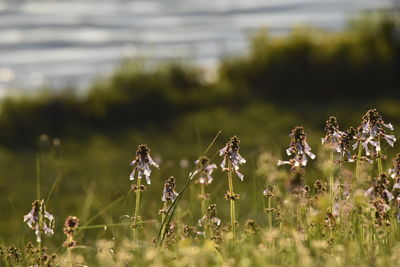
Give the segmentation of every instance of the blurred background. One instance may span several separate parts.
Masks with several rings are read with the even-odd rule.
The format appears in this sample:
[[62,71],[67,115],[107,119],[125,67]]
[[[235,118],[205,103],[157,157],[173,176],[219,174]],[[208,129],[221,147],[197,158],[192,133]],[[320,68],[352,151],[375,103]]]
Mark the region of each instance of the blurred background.
[[[217,164],[221,159],[214,155],[234,133],[242,139],[242,154],[249,162],[242,168],[246,178],[238,187],[242,197],[240,206],[251,206],[243,216],[262,217],[262,199],[255,205],[248,205],[253,198],[261,199],[269,174],[262,171],[265,162],[274,165],[278,159],[286,157],[283,153],[289,142],[288,135],[294,126],[304,125],[314,152],[318,153],[325,120],[331,115],[336,115],[343,129],[357,125],[368,108],[378,108],[385,120],[394,124],[397,134],[400,123],[400,46],[399,1],[373,0],[220,0],[216,1],[174,0],[141,1],[115,0],[35,0],[3,0],[0,5],[0,241],[8,242],[32,239],[33,234],[22,221],[36,195],[36,176],[40,176],[42,197],[47,199],[48,210],[58,218],[54,243],[61,244],[62,222],[67,215],[76,215],[86,222],[109,204],[119,199],[112,208],[94,218],[93,223],[118,222],[123,214],[132,214],[134,198],[130,192],[129,163],[133,158],[138,144],[147,143],[162,167],[154,173],[153,182],[144,195],[145,219],[158,219],[157,211],[161,208],[161,192],[164,181],[173,174],[180,188],[193,166],[193,162],[203,151],[218,131],[223,131],[209,155]],[[206,189],[212,194],[211,201],[223,207],[227,204],[223,199],[226,183],[224,173],[216,172],[214,183]],[[197,209],[195,199],[199,189],[194,185],[182,207]],[[310,167],[307,183],[324,176],[316,162]],[[180,214],[190,222],[195,223],[201,213],[187,214],[183,210]],[[113,229],[100,232],[105,236],[117,235]],[[387,154],[397,153],[396,147]],[[158,222],[151,222],[155,230]]]

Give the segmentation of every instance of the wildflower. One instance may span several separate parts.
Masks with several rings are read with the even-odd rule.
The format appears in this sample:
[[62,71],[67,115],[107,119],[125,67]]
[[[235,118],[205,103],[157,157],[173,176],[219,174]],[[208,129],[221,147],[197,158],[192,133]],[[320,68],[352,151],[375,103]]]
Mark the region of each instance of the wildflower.
[[209,238],[218,244],[222,242],[221,229],[220,230],[221,222],[221,221],[217,216],[216,204],[211,204],[206,210],[204,214],[200,220],[198,222],[200,229],[201,230],[197,232],[197,234],[206,238]]
[[[372,109],[367,111],[367,113],[363,116],[363,120],[360,127],[360,136],[359,138],[366,155],[369,156],[371,155],[370,144],[374,148],[373,152],[378,153],[381,151],[380,138],[384,138],[389,145],[393,147],[396,140],[395,136],[386,134],[384,128],[394,131],[394,128],[391,123],[384,123],[383,118],[376,109]],[[358,141],[353,147],[354,149],[358,146]]]
[[216,204],[211,204],[207,209],[205,213],[201,219],[199,221],[199,226],[208,226],[212,225],[215,226],[220,226],[221,222],[221,221],[217,216]]
[[351,155],[350,149],[351,143],[354,140],[356,140],[356,130],[352,127],[350,127],[347,131],[343,132],[344,133],[340,136],[339,141],[337,152],[341,153],[342,158],[344,161],[353,162],[354,162],[354,158]]
[[226,146],[219,151],[220,155],[220,156],[224,156],[224,158],[220,166],[223,170],[224,171],[234,171],[243,182],[244,175],[239,172],[239,165],[245,163],[246,163],[246,161],[239,153],[240,146],[239,145],[240,141],[237,136],[233,136],[230,140],[226,145]]
[[377,226],[381,226],[381,225],[385,224],[388,226],[390,226],[390,221],[388,220],[390,207],[385,201],[384,199],[380,198],[373,198],[371,202],[372,207],[375,209],[375,221]]
[[66,219],[64,226],[64,233],[67,237],[67,239],[64,243],[64,246],[69,248],[73,248],[76,247],[77,242],[74,240],[74,236],[79,225],[79,218],[78,218],[75,216],[68,216]]
[[311,158],[311,159],[315,159],[316,156],[312,153],[310,147],[306,141],[306,136],[303,127],[295,127],[290,135],[291,139],[290,147],[286,151],[288,156],[294,155],[294,157],[288,161],[284,161],[278,160],[278,166],[287,164],[292,166],[291,169],[292,171],[296,169],[304,168],[308,161],[307,156]]
[[400,183],[400,153],[398,153],[394,159],[393,162],[393,168],[389,169],[389,171],[388,172],[391,178],[395,179],[395,181],[393,186],[393,190],[399,197]]
[[393,168],[389,169],[388,174],[389,172],[390,177],[394,179],[396,178],[400,178],[400,153],[398,153],[394,159],[393,162]]
[[224,197],[226,200],[230,200],[234,201],[238,199],[240,199],[240,194],[237,194],[233,192],[227,191],[227,192],[224,196]]
[[158,164],[151,158],[150,153],[149,155],[150,150],[147,146],[142,144],[138,146],[138,148],[136,152],[136,158],[130,164],[133,168],[132,172],[130,175],[130,180],[134,180],[136,170],[137,172],[137,177],[138,179],[142,179],[143,175],[145,176],[147,184],[151,184],[150,176],[151,172],[150,166],[155,166],[153,167],[159,168]]
[[266,188],[263,192],[263,195],[267,197],[268,198],[274,198],[275,196],[275,189],[273,185],[268,185],[267,190]]
[[174,201],[175,200],[178,194],[174,189],[175,189],[175,179],[172,175],[171,177],[169,177],[164,186],[163,194],[162,197],[162,201],[164,202],[169,201],[167,200]]
[[325,226],[330,229],[332,230],[336,228],[336,219],[333,213],[329,211],[327,211],[325,219]]
[[218,167],[214,164],[210,164],[210,160],[206,157],[204,156],[194,162],[197,165],[199,165],[199,168],[197,169],[192,173],[189,175],[192,177],[198,176],[198,178],[195,183],[205,184],[203,185],[208,185],[213,181],[212,172]]
[[343,133],[345,132],[339,131],[339,125],[338,125],[336,117],[331,117],[326,121],[325,132],[326,130],[326,135],[323,139],[322,137],[321,140],[322,144],[326,144],[336,151],[340,153],[340,145],[339,147],[341,137],[345,134]]
[[318,195],[319,194],[320,194],[327,191],[327,183],[323,181],[321,181],[317,179],[314,184],[314,188],[316,189]]
[[195,227],[192,227],[188,225],[184,225],[183,230],[183,238],[188,239],[192,239],[196,238],[196,231]]
[[254,220],[250,219],[246,221],[245,226],[245,230],[244,230],[247,235],[253,235],[257,234],[260,230],[258,225]]
[[387,188],[390,182],[387,178],[386,174],[382,174],[376,178],[373,184],[365,193],[366,196],[370,196],[374,199],[376,198],[380,198],[384,200],[387,204],[391,202],[394,198]]
[[176,243],[177,241],[177,227],[175,223],[172,223],[167,225],[166,230],[165,240],[164,244],[165,248],[170,249],[172,249]]
[[30,212],[24,216],[24,220],[31,229],[35,229],[35,233],[37,238],[37,242],[40,243],[41,241],[41,232],[43,231],[46,235],[50,236],[54,234],[54,217],[50,213],[46,211],[44,200],[35,200],[32,204],[32,208]]
[[398,206],[398,211],[396,216],[398,221],[400,222],[400,196],[397,196],[396,200],[397,208]]
[[21,261],[22,257],[21,253],[19,249],[20,248],[18,248],[14,246],[11,246],[7,248],[7,255],[10,260],[14,263],[19,263]]

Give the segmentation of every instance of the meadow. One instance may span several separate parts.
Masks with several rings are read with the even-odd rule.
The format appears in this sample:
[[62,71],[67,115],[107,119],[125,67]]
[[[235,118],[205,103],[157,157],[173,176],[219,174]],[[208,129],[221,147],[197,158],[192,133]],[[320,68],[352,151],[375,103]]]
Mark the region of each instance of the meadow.
[[[0,110],[0,257],[4,266],[326,266],[397,266],[400,257],[399,200],[400,163],[398,146],[391,135],[399,137],[400,25],[396,15],[380,15],[354,20],[346,31],[335,33],[309,29],[298,29],[286,36],[272,38],[263,29],[252,38],[249,53],[241,57],[222,59],[219,69],[212,72],[181,62],[155,66],[140,62],[123,62],[111,77],[100,77],[86,93],[77,93],[67,89],[58,93],[45,88],[37,95],[8,97],[1,101]],[[147,167],[151,169],[149,185],[146,178],[149,174]]]

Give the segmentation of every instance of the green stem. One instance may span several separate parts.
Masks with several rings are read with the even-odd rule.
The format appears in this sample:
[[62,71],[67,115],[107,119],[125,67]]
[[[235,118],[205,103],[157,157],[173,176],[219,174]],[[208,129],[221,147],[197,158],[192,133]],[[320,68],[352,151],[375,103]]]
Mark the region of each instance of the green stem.
[[339,175],[338,181],[339,179],[338,186],[339,191],[338,195],[339,213],[339,221],[341,224],[342,220],[342,202],[342,196],[343,192],[342,189],[344,185],[344,183],[342,173],[342,165],[343,159],[340,155],[339,164],[339,171],[338,177]]
[[331,167],[330,170],[329,187],[330,185],[330,195],[332,203],[332,208],[333,210],[334,194],[334,161],[334,152],[333,147],[330,154]]
[[40,200],[40,158],[39,154],[36,154],[36,178],[37,178],[36,180],[37,200]]
[[72,260],[72,256],[71,249],[69,248],[67,248],[67,265],[68,267],[72,267],[73,265]]
[[[381,148],[378,152],[378,171],[379,177],[383,172],[382,161],[381,152]],[[380,135],[378,138],[378,146],[380,149]]]
[[[236,239],[236,234],[235,215],[235,200],[231,198],[230,201],[230,206],[231,224],[231,229],[233,236],[233,240],[235,243]],[[229,192],[232,198],[233,197],[234,197],[233,183],[232,174],[232,170],[231,163],[228,159],[228,176]]]
[[[163,210],[161,222],[162,224],[165,220],[167,211],[167,202],[165,201],[163,205]],[[166,229],[166,227],[168,227],[167,223],[162,229],[162,235],[163,235]]]
[[268,197],[267,207],[268,209],[268,225],[269,229],[272,229],[272,219],[271,204],[271,197]]
[[[189,176],[184,185],[182,189],[178,194],[177,198],[173,201],[169,208],[160,228],[156,239],[156,246],[161,248],[164,240],[165,234],[163,231],[164,226],[169,224],[171,221],[176,209],[177,205],[179,202],[183,194],[187,189],[190,184],[193,180],[194,169],[195,171],[200,165],[200,161],[194,168],[191,175]],[[213,145],[221,133],[221,131],[219,131],[209,145],[204,152],[202,156],[205,156],[209,150]]]
[[206,202],[205,197],[205,186],[202,182],[201,185],[201,211],[203,215],[205,212],[205,203],[206,205],[205,200]]
[[42,240],[42,232],[44,220],[44,216],[42,208],[43,202],[45,200],[41,200],[39,210],[38,223],[39,229],[38,233],[39,237],[38,239],[41,241],[37,242],[37,245],[39,253],[39,262],[40,266],[44,266],[42,264]]
[[[356,163],[356,173],[355,180],[359,180],[360,178],[360,168],[361,160],[360,160],[362,152],[362,145],[361,141],[357,141],[359,142],[358,147],[358,151]],[[353,182],[354,184],[354,181]]]
[[167,203],[165,200],[163,206],[162,218],[161,222],[163,222],[165,220],[167,208]]
[[140,204],[140,196],[141,192],[140,187],[141,183],[141,179],[137,178],[136,198],[135,206],[134,219],[134,241],[137,242],[138,230],[138,217],[140,213],[139,214]]

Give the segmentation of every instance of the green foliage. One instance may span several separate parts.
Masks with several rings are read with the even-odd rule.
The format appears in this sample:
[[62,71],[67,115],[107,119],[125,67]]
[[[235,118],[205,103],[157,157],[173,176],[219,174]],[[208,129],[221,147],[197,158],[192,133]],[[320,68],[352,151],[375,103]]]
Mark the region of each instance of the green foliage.
[[[353,22],[347,32],[333,33],[300,29],[287,36],[274,38],[262,31],[253,38],[249,55],[223,61],[216,77],[211,80],[209,72],[190,65],[176,63],[160,66],[149,66],[135,62],[125,62],[112,76],[97,81],[87,93],[80,96],[65,92],[2,100],[0,116],[0,196],[0,258],[6,266],[59,263],[63,266],[70,262],[92,266],[319,266],[390,266],[399,264],[400,232],[396,215],[398,208],[393,202],[386,225],[378,221],[371,200],[364,194],[376,175],[376,165],[360,164],[361,179],[355,182],[349,198],[343,199],[342,218],[330,218],[331,202],[326,182],[332,169],[330,155],[319,146],[324,121],[333,113],[344,128],[360,123],[361,113],[374,104],[397,129],[400,121],[398,92],[399,84],[399,27],[395,18],[384,15]],[[240,194],[240,200],[235,201],[238,243],[233,243],[229,227],[229,203],[224,198],[227,186],[226,173],[215,170],[213,184],[204,188],[210,197],[205,200],[208,204],[216,203],[216,218],[201,212],[198,196],[201,192],[199,184],[190,184],[178,203],[162,249],[155,248],[152,242],[161,227],[159,211],[163,206],[161,199],[163,184],[170,175],[175,176],[177,192],[182,188],[194,164],[212,138],[221,130],[222,134],[207,156],[219,166],[218,150],[225,145],[224,140],[235,134],[241,138],[241,153],[248,161],[239,168],[246,177],[242,183],[234,176],[235,192]],[[307,140],[318,158],[308,164],[304,180],[309,189],[301,198],[289,192],[290,174],[286,168],[276,168],[277,161],[284,158],[290,129],[301,124],[307,131]],[[139,242],[133,242],[131,226],[135,203],[135,194],[130,190],[129,163],[135,156],[136,146],[142,143],[150,144],[152,157],[161,161],[159,170],[152,171],[152,183],[141,195],[141,221],[143,225],[138,235]],[[36,239],[33,231],[23,223],[22,215],[28,212],[36,195],[36,158],[40,164],[40,190],[48,211],[56,217],[55,236],[46,238],[42,252],[34,246],[25,247],[27,241]],[[79,217],[80,224],[74,236],[79,245],[72,249],[64,248],[63,221],[69,214]],[[332,173],[344,183],[354,178],[354,164],[344,163]],[[390,152],[387,145],[382,147],[390,160],[397,147]],[[383,170],[387,170],[392,162],[383,159]],[[271,190],[267,199],[262,193],[267,186]],[[38,259],[38,255],[48,255],[47,259]],[[205,218],[201,227],[197,224],[201,218]],[[43,132],[51,136],[38,138]]]
[[[27,145],[34,145],[38,136],[43,133],[65,137],[86,138],[94,131],[111,136],[127,129],[141,129],[153,126],[166,131],[174,131],[173,123],[193,113],[210,109],[239,110],[256,102],[271,102],[286,110],[291,110],[297,113],[318,106],[343,107],[350,111],[357,105],[365,106],[368,100],[368,108],[382,99],[398,99],[400,90],[400,51],[399,22],[395,15],[379,14],[353,21],[347,31],[335,33],[303,28],[282,37],[272,37],[262,30],[252,38],[249,55],[224,59],[216,72],[178,62],[155,66],[139,62],[126,61],[109,77],[98,80],[85,95],[75,95],[70,92],[48,93],[30,97],[16,98],[11,97],[3,99],[0,106],[0,144],[9,147],[21,147]],[[321,121],[322,113],[319,118],[308,118],[315,122]]]

